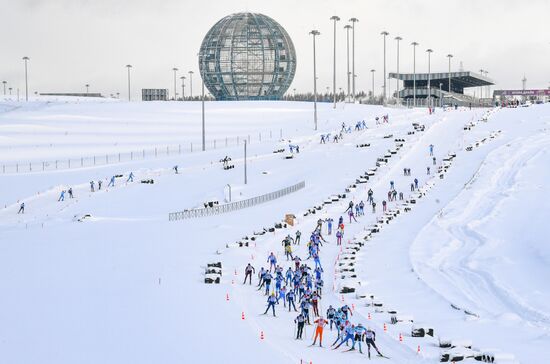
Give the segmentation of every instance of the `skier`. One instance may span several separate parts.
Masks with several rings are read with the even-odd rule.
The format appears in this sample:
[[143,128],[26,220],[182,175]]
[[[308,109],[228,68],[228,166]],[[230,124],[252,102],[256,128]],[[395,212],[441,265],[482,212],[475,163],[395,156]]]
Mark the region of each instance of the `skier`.
[[58,203],[60,201],[64,201],[65,191],[66,190],[62,190],[60,195],[58,199]]
[[98,190],[101,190],[102,185],[102,181],[100,179],[98,182]]
[[286,286],[284,286],[279,290],[279,294],[277,298],[277,304],[279,304],[279,300],[282,300],[283,302],[284,307],[286,308]]
[[364,339],[365,334],[366,330],[364,326],[360,323],[355,327],[355,341],[352,346],[352,348],[348,350],[351,351],[355,350],[355,343],[359,342],[359,351],[362,355],[362,348],[361,343]]
[[301,258],[300,257],[296,255],[295,257],[294,255],[294,259],[296,275],[295,276],[299,273],[298,272],[301,262],[300,264],[301,261]]
[[267,270],[264,276],[263,282],[264,282],[266,287],[265,291],[265,295],[269,295],[269,293],[271,286],[272,274],[268,271]]
[[383,210],[383,212],[386,212],[387,208],[387,203],[384,199],[382,202]]
[[94,192],[95,191],[94,186],[94,181],[90,181],[90,188],[91,192]]
[[430,168],[428,165],[427,170],[427,175],[430,175]]
[[429,147],[430,156],[433,156],[434,145],[432,144],[430,144]]
[[332,231],[332,225],[334,220],[332,218],[328,218],[324,220],[327,222],[328,235],[331,235]]
[[275,304],[277,301],[277,300],[274,293],[273,293],[268,297],[267,301],[268,305],[265,312],[264,311],[264,315],[266,315],[270,307],[272,308],[273,316],[276,317],[275,310]]
[[176,174],[180,173],[178,171],[178,165],[175,165],[173,168],[173,170],[175,171],[175,175]]
[[351,339],[353,346],[355,343],[355,325],[350,324],[347,320],[346,325],[344,329],[345,336],[341,339],[340,343],[335,347],[334,346],[333,350],[337,349],[345,342],[347,346],[348,341]]
[[292,249],[289,241],[286,245],[285,243],[285,254],[287,258],[287,262],[289,260],[293,260]]
[[270,265],[269,271],[271,272],[271,270],[276,268],[277,260],[277,259],[272,251],[271,253],[268,257],[267,261]]
[[115,182],[115,176],[112,176],[108,185],[108,187],[113,186],[114,188]]
[[372,345],[377,352],[379,356],[383,356],[380,352],[375,343],[375,339],[376,335],[374,331],[369,327],[365,332],[365,340],[367,345],[368,351],[368,356],[370,360],[370,346]]
[[418,189],[418,182],[419,182],[417,178],[414,179],[415,189]]
[[376,202],[372,201],[372,213],[376,213]]
[[259,287],[258,291],[259,290],[263,287],[263,286],[265,282],[264,281],[265,274],[267,273],[267,269],[266,271],[262,266],[258,274],[259,283],[258,283],[257,287]]
[[353,317],[353,314],[351,310],[348,305],[345,305],[341,307],[341,310],[343,314],[345,320],[348,320],[348,314],[351,314]]
[[411,192],[414,192],[415,189],[414,184],[415,183],[411,183],[410,188]]
[[69,198],[72,198],[70,199],[74,198],[73,193],[73,191],[71,187],[68,189]]
[[329,322],[326,320],[321,316],[316,320],[313,322],[317,325],[315,333],[314,340],[313,344],[310,346],[315,346],[316,342],[318,336],[320,341],[318,346],[322,347],[322,339],[324,326]]
[[305,318],[302,312],[295,318],[294,322],[297,324],[297,334],[296,339],[302,339],[302,336],[305,322]]
[[390,181],[390,189],[393,190],[394,190],[394,181],[392,181],[394,180]]
[[348,207],[344,212],[348,212],[349,210],[353,211],[353,207],[354,205],[353,201],[350,201]]
[[291,305],[295,312],[297,312],[295,304],[295,293],[293,290],[289,290],[288,294],[287,292],[286,295],[286,300],[288,301],[288,305],[289,311],[290,313]]
[[334,321],[335,323],[335,318],[336,310],[331,306],[333,305],[329,305],[329,307],[326,312],[326,314],[330,324],[330,329],[332,332],[332,328]]
[[300,244],[301,232],[298,230],[297,229],[295,236],[294,244],[300,245],[298,244]]
[[432,158],[433,164],[434,165],[436,165],[436,157],[434,157]]
[[25,204],[23,201],[20,205],[20,209],[18,210],[18,214],[22,213],[23,215],[25,212]]
[[255,269],[249,262],[245,269],[245,277],[243,283],[244,285],[246,282],[247,276],[249,279],[249,285],[251,285],[251,279],[253,272],[255,275]]
[[359,209],[360,215],[362,215],[363,217],[364,213],[364,207],[365,205],[363,201],[361,200],[359,204]]
[[285,275],[286,279],[285,284],[290,285],[290,284],[292,281],[293,277],[293,273],[291,267],[288,267],[288,268]]
[[342,243],[342,234],[340,230],[339,229],[336,233],[337,241],[337,245],[341,245]]
[[403,192],[399,192],[399,200],[403,200],[404,198]]
[[133,172],[131,172],[128,177],[127,182],[133,182],[134,175]]
[[367,199],[370,204],[372,204],[373,200],[373,193],[372,189],[369,188],[368,193],[368,199]]

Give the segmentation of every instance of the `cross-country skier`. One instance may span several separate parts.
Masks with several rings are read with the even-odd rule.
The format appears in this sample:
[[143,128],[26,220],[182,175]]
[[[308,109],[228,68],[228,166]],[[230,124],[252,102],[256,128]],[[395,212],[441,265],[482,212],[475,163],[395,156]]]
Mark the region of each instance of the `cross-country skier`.
[[336,233],[337,243],[337,245],[341,245],[342,243],[342,234],[340,230],[339,229]]
[[94,186],[95,182],[94,181],[90,181],[90,188],[91,192],[94,192],[95,191]]
[[264,315],[266,315],[270,307],[272,308],[273,316],[276,317],[275,310],[275,304],[277,301],[277,300],[274,293],[273,293],[268,297],[267,301],[268,305],[265,312],[264,311]]
[[100,179],[98,182],[98,190],[101,190],[102,185],[102,181]]
[[316,325],[316,329],[313,343],[311,346],[315,346],[317,339],[318,336],[319,338],[319,346],[322,347],[322,339],[324,326],[329,322],[326,320],[321,316],[316,320],[314,322]]
[[417,178],[414,179],[415,189],[418,189],[418,182],[419,182]]
[[390,181],[390,189],[393,190],[394,190],[394,181],[392,181],[394,180]]
[[332,218],[328,218],[324,220],[327,222],[328,235],[331,235],[332,231],[332,227],[333,223],[334,220]]
[[431,167],[427,166],[427,175],[430,175],[430,168]]
[[365,332],[365,340],[367,345],[368,351],[368,356],[370,360],[370,346],[372,345],[375,349],[377,352],[379,356],[383,356],[380,352],[375,343],[376,335],[374,331],[369,327]]
[[266,271],[263,281],[264,281],[266,287],[265,290],[265,295],[269,295],[269,293],[271,286],[271,281],[273,277],[269,271]]
[[372,213],[376,213],[376,202],[374,201],[372,201]]
[[70,199],[74,198],[73,193],[72,187],[71,186],[68,190],[69,198],[72,198]]
[[355,327],[355,342],[354,342],[350,351],[355,350],[355,343],[358,343],[359,347],[359,351],[362,355],[362,351],[361,342],[363,341],[365,334],[366,330],[364,326],[360,323]]
[[297,332],[296,339],[302,339],[303,330],[305,322],[305,318],[302,312],[295,318],[294,322],[297,324]]
[[332,327],[335,320],[335,316],[336,310],[331,306],[333,305],[329,305],[329,307],[326,312],[326,314],[330,324],[330,329],[332,332]]
[[351,225],[352,219],[356,222],[357,222],[357,221],[354,214],[353,209],[350,209],[348,213],[350,222]]
[[353,346],[355,343],[355,325],[351,325],[348,321],[344,329],[345,336],[341,339],[340,343],[335,347],[334,346],[333,350],[337,349],[345,342],[347,346],[348,341],[351,340]]
[[345,320],[348,320],[348,315],[349,313],[352,317],[353,315],[353,314],[351,310],[347,304],[343,306],[342,305],[341,310],[342,312]]
[[65,190],[62,190],[60,195],[58,199],[58,203],[60,201],[64,201],[65,195]]
[[434,145],[432,144],[430,144],[429,147],[430,156],[433,156]]
[[298,229],[295,234],[295,238],[294,243],[295,244],[299,245],[300,243],[301,233]]
[[253,272],[255,275],[255,269],[249,262],[245,269],[245,277],[243,283],[244,285],[248,276],[249,279],[249,285],[251,285],[251,279]]
[[134,175],[133,172],[131,172],[128,177],[127,182],[133,182]]
[[359,205],[359,209],[360,215],[362,215],[363,217],[364,213],[364,207],[365,205],[363,201],[360,201]]
[[267,271],[262,267],[261,268],[258,274],[258,276],[259,282],[257,286],[260,290],[263,286],[264,282],[264,278]]
[[270,265],[269,270],[271,273],[271,270],[276,268],[277,260],[277,259],[272,251],[271,253],[268,257],[267,261]]
[[20,209],[18,210],[18,214],[24,214],[25,212],[25,204],[23,201],[20,205]]
[[347,212],[351,210],[353,213],[353,209],[354,205],[353,201],[350,201],[348,207],[344,212]]
[[386,212],[387,208],[387,203],[384,199],[382,202],[383,210],[383,212]]
[[432,158],[433,164],[434,165],[436,165],[436,157],[434,157]]
[[108,187],[113,186],[114,188],[115,182],[115,176],[112,176],[108,185]]
[[290,313],[291,305],[295,312],[297,312],[297,310],[295,304],[295,293],[293,290],[289,290],[286,294],[286,300],[288,301],[288,305],[289,311]]

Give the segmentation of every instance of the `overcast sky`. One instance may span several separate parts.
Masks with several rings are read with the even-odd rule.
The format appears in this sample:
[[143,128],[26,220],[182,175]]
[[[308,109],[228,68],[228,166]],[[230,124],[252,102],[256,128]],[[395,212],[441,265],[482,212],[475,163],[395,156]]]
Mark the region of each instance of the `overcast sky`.
[[246,11],[263,13],[275,19],[288,31],[296,47],[298,62],[297,71],[292,87],[304,92],[312,89],[312,48],[310,30],[317,29],[321,32],[318,42],[318,58],[319,88],[322,92],[332,81],[332,49],[333,43],[331,15],[341,16],[337,31],[337,87],[346,87],[345,59],[346,55],[344,26],[352,16],[360,19],[356,26],[356,68],[358,89],[371,90],[370,68],[376,69],[376,93],[381,92],[383,59],[381,30],[388,30],[387,72],[396,71],[396,35],[403,37],[401,49],[401,72],[412,72],[412,40],[420,43],[417,53],[417,72],[427,72],[426,48],[432,48],[432,71],[447,71],[447,53],[454,54],[452,69],[458,70],[461,61],[465,70],[487,69],[499,88],[521,88],[521,80],[525,73],[528,88],[547,88],[550,84],[550,0],[513,1],[509,0],[256,0],[0,0],[2,39],[0,55],[0,81],[5,80],[15,89],[24,87],[23,55],[30,57],[29,70],[30,90],[42,92],[84,92],[86,82],[91,85],[90,91],[107,94],[119,92],[126,96],[126,64],[132,64],[133,94],[138,95],[141,88],[173,88],[173,67],[197,73],[194,79],[195,95],[199,88],[197,54],[203,37],[213,24],[228,14]]

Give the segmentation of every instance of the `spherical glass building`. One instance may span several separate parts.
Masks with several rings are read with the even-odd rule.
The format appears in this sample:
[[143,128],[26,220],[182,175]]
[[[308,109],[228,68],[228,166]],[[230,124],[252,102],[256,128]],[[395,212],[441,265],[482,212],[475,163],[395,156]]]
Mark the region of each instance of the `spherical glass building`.
[[208,31],[201,45],[199,56],[199,65],[201,76],[210,93],[218,100],[277,100],[281,98],[289,87],[294,77],[296,69],[296,55],[294,46],[287,32],[276,21],[262,14],[246,13],[237,13],[225,17],[219,21]]

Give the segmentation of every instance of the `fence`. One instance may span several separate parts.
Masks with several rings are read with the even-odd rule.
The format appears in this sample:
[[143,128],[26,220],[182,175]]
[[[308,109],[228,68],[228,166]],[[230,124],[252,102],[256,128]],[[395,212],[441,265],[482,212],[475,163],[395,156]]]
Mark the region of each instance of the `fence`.
[[[156,147],[119,153],[109,153],[77,158],[69,158],[45,161],[23,162],[18,162],[11,164],[1,164],[1,173],[20,173],[50,171],[68,169],[110,165],[123,162],[127,162],[190,153],[201,151],[201,143],[188,143],[168,146]],[[277,132],[271,131],[244,136],[240,136],[228,138],[208,140],[205,147],[209,150],[227,147],[234,147],[240,145],[245,139],[249,143],[273,140],[273,138],[281,139],[284,131],[281,129]]]
[[173,221],[194,218],[217,215],[220,214],[234,211],[246,208],[277,199],[288,194],[295,192],[305,187],[305,181],[296,184],[279,190],[259,196],[222,205],[215,206],[206,208],[202,208],[171,213],[169,213],[169,221]]

